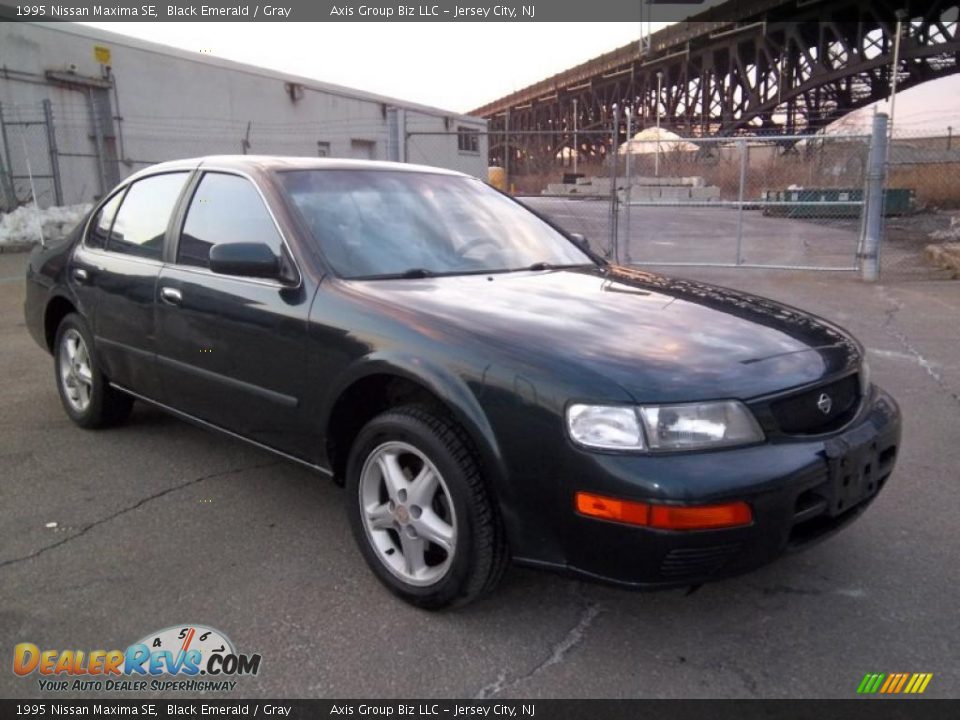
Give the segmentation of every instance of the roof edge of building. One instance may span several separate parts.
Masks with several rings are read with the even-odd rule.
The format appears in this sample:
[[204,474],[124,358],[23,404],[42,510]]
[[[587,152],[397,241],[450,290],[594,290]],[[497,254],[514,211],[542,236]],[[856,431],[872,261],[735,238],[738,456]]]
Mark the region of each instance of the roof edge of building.
[[218,57],[209,57],[161,43],[125,35],[82,23],[64,22],[26,22],[25,24],[122,46],[210,66],[298,84],[312,90],[364,101],[376,102],[440,117],[446,117],[485,125],[487,120],[481,117],[453,111],[331,83],[317,79]]

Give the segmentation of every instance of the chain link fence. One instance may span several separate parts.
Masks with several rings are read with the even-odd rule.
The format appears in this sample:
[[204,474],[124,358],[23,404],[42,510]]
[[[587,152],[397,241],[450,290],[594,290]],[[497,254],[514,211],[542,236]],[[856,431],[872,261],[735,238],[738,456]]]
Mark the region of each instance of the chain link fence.
[[[849,131],[835,135],[714,138],[686,138],[653,127],[638,133],[622,124],[615,130],[612,124],[606,129],[565,133],[534,131],[491,132],[485,137],[491,164],[490,181],[566,230],[586,236],[596,251],[613,260],[656,269],[689,266],[741,267],[853,272],[861,270],[864,248],[871,135]],[[879,254],[884,279],[940,278],[946,274],[931,264],[925,248],[938,237],[960,241],[960,217],[953,222],[953,210],[960,208],[960,150],[945,147],[953,139],[898,134],[888,147],[880,227],[883,243]],[[414,134],[406,142],[417,151],[417,162],[431,163],[426,143]]]
[[655,138],[634,138],[620,146],[617,175],[623,177],[619,200],[624,218],[618,225],[623,256],[628,262],[662,266],[734,266],[835,271],[857,271],[865,203],[864,196],[869,137],[849,136],[822,138],[800,137],[686,139],[654,131]]
[[[681,266],[761,267],[856,272],[861,263],[870,136],[861,134],[798,137],[684,138],[651,126],[638,134],[627,123],[609,127],[567,133],[521,130],[506,132],[406,132],[401,156],[409,163],[448,164],[451,140],[464,158],[489,159],[491,181],[566,230],[584,235],[598,253],[617,261],[655,268]],[[52,104],[49,100],[29,105],[0,105],[0,211],[35,202],[41,207],[81,203],[100,196],[126,174],[167,157],[166,147],[187,142],[198,155],[251,152],[298,155],[324,155],[329,142],[308,147],[284,126],[173,117],[105,116],[93,95]],[[960,240],[960,148],[951,135],[933,136],[898,131],[888,147],[880,260],[885,279],[944,277],[928,257],[928,245]],[[363,128],[318,124],[320,135],[359,134]],[[129,158],[124,151],[124,134],[135,138],[145,157]]]
[[0,106],[0,209],[9,210],[36,200],[41,206],[63,205],[60,171],[51,104],[47,101],[33,105]]
[[960,143],[953,137],[951,128],[938,133],[896,127],[888,152],[887,173],[888,203],[890,188],[910,194],[912,210],[907,213],[888,215],[884,230],[884,240],[881,253],[882,277],[886,279],[918,279],[956,276],[960,270],[960,247],[953,250],[954,261],[941,264],[938,259],[945,244],[960,243]]

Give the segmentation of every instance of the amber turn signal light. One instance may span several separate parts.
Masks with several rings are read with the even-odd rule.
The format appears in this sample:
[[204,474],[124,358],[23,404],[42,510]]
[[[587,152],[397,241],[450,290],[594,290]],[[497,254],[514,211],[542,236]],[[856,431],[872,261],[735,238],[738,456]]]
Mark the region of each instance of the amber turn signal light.
[[752,522],[752,510],[748,504],[741,501],[728,503],[693,506],[673,506],[652,504],[612,498],[579,491],[576,495],[576,508],[580,515],[658,529],[677,530],[698,530],[724,528],[748,525]]

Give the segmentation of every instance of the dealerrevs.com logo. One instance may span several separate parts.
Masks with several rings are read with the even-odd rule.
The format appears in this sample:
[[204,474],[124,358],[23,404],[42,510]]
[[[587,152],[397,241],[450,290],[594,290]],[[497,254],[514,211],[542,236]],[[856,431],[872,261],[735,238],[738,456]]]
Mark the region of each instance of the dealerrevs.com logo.
[[220,631],[197,624],[184,624],[152,633],[123,650],[72,650],[42,649],[35,644],[27,642],[17,644],[14,649],[13,670],[20,677],[36,676],[40,691],[104,691],[108,692],[181,691],[193,692],[233,690],[237,683],[236,677],[258,675],[262,655],[237,653],[232,642]]

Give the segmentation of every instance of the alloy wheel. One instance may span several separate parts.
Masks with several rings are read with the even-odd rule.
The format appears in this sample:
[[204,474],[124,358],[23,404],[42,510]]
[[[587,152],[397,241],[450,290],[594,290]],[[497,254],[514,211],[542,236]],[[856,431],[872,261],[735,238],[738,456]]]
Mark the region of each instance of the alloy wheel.
[[456,550],[457,534],[457,521],[449,489],[436,467],[424,453],[406,442],[390,441],[376,447],[366,458],[360,475],[359,490],[362,521],[366,535],[378,558],[390,572],[405,583],[416,586],[429,586],[441,580],[448,571]]
[[66,399],[72,409],[78,413],[84,413],[89,408],[93,391],[93,375],[89,352],[82,335],[75,328],[70,328],[63,335],[61,339],[59,358],[60,377]]

